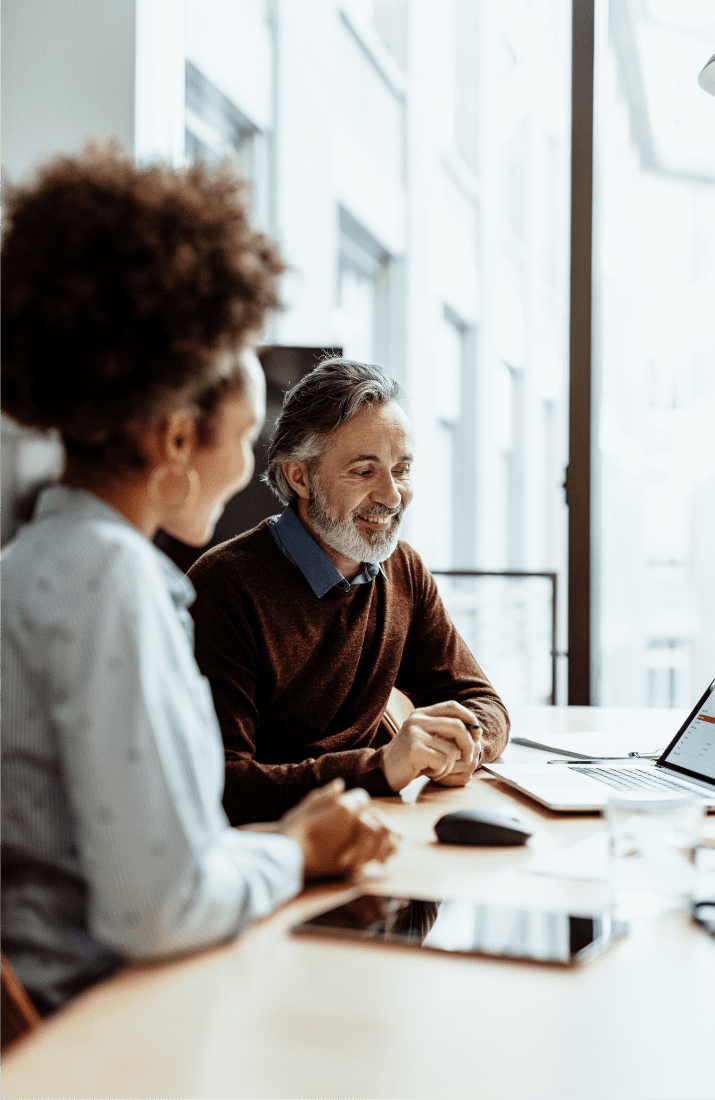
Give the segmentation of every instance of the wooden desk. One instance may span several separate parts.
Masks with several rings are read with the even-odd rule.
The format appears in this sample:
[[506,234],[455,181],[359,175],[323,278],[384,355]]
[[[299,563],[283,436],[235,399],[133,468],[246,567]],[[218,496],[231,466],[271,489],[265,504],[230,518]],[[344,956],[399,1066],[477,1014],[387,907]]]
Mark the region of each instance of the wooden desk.
[[[79,999],[3,1059],[3,1097],[153,1097],[202,1098],[275,1097],[607,1098],[703,1098],[715,1095],[715,940],[696,929],[682,912],[636,931],[582,971],[415,953],[405,949],[344,944],[289,936],[286,931],[298,918],[344,896],[344,888],[322,887],[310,890],[236,942],[173,962],[129,968]],[[474,779],[468,788],[455,791],[414,783],[406,799],[383,799],[381,808],[399,824],[406,838],[401,852],[366,881],[371,890],[421,896],[463,895],[541,907],[587,908],[605,901],[602,884],[552,879],[520,870],[533,852],[558,848],[604,827],[598,815],[560,817],[506,792],[498,780]],[[513,808],[517,801],[521,813],[539,829],[527,848],[486,850],[443,848],[435,843],[432,824],[447,809],[473,805]],[[612,711],[581,708],[543,708],[514,714],[514,732],[534,736],[567,729],[616,728],[624,722],[645,721],[664,738],[679,725],[675,712]]]

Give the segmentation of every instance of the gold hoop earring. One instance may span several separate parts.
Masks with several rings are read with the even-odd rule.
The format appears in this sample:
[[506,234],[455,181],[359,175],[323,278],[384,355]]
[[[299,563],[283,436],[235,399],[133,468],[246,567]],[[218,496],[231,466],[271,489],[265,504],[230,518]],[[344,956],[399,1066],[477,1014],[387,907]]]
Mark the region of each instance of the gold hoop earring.
[[[159,510],[175,513],[189,511],[196,504],[200,491],[200,479],[196,469],[178,470],[165,463],[154,470],[150,476],[147,489],[152,504]],[[167,478],[176,480],[173,486],[167,482]],[[178,485],[181,480],[183,485]]]

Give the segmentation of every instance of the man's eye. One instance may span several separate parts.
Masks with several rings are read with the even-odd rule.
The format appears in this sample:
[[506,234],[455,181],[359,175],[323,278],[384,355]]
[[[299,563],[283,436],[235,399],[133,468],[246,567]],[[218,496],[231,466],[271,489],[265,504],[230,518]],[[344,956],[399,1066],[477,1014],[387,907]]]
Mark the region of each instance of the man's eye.
[[404,467],[400,467],[395,470],[395,476],[400,477],[405,477],[410,475],[410,469],[409,465]]
[[355,471],[358,476],[362,478],[368,477],[372,473],[371,469],[364,469],[362,470]]

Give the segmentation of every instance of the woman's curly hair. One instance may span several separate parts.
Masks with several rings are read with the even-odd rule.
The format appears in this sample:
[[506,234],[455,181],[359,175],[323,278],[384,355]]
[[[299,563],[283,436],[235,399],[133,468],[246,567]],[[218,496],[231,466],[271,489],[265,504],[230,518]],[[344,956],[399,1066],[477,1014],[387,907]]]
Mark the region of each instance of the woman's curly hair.
[[162,165],[139,167],[116,145],[91,144],[80,157],[61,156],[41,168],[34,183],[13,189],[7,205],[7,227],[2,247],[3,409],[24,426],[58,430],[69,455],[86,464],[112,469],[145,465],[132,433],[132,424],[152,422],[180,402],[210,414],[224,386],[242,381],[235,356],[248,337],[259,332],[269,311],[279,308],[278,283],[284,266],[275,243],[251,226],[244,186],[227,164],[216,171],[196,162],[184,170]]

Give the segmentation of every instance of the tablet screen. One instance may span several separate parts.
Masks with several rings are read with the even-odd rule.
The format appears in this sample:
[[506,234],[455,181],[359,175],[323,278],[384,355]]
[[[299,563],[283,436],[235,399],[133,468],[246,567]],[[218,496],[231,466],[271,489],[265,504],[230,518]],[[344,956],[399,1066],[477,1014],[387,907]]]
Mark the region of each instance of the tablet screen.
[[585,915],[497,907],[460,899],[430,900],[362,894],[336,908],[320,913],[294,927],[294,933],[332,936],[456,953],[525,960],[566,965],[588,961],[625,933],[628,927],[611,919],[608,913]]

